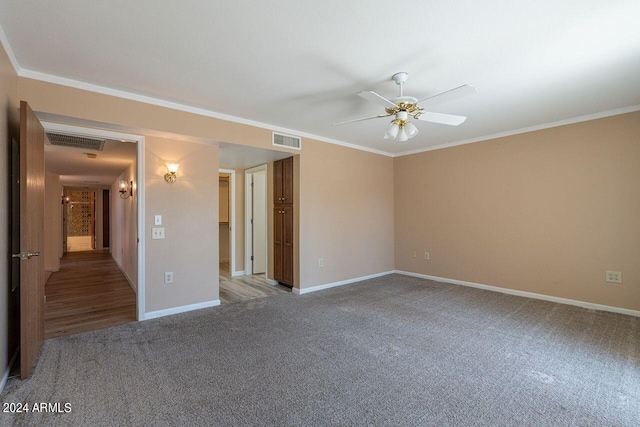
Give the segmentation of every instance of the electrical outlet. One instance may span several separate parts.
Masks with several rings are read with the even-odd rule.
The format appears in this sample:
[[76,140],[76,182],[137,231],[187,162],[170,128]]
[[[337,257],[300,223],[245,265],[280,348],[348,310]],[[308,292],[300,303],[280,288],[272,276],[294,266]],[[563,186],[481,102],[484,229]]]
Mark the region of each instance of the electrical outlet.
[[606,271],[606,282],[615,283],[622,283],[622,273],[618,271]]
[[417,256],[416,251],[413,251],[412,254],[412,258],[416,258]]
[[152,239],[164,239],[165,237],[165,229],[163,228],[152,228]]
[[164,282],[165,284],[169,284],[173,283],[174,279],[173,272],[165,272],[164,275]]
[[319,267],[323,267],[324,266],[324,262],[323,258],[319,258],[318,261],[318,265]]
[[424,259],[426,260],[430,260],[430,256],[429,252],[425,252],[424,255]]

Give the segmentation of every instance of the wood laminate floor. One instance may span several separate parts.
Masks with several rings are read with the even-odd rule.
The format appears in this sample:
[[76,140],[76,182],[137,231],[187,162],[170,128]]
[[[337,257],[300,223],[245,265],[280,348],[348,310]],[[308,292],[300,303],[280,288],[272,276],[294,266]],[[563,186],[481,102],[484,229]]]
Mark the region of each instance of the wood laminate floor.
[[220,263],[220,299],[222,304],[254,299],[262,298],[283,293],[290,293],[291,289],[282,285],[272,285],[267,283],[265,274],[230,277],[230,270],[228,261]]
[[46,302],[45,307],[45,338],[74,334],[119,325],[136,320],[136,295],[127,280],[113,260],[109,251],[88,251],[84,252],[68,252],[62,257],[60,270],[51,274],[45,285]]

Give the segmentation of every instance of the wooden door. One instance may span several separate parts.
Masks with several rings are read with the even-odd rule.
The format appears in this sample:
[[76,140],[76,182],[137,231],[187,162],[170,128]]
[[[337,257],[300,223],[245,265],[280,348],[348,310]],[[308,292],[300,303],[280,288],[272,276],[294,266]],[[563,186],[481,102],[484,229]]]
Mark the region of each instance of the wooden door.
[[293,222],[293,206],[283,206],[282,209],[283,214],[281,216],[283,217],[282,222],[283,226],[282,237],[282,282],[293,287],[294,281],[294,270],[293,266],[294,254],[293,229],[294,231]]
[[294,180],[293,169],[293,156],[282,161],[282,176],[282,204],[293,204],[293,184]]
[[274,172],[273,170],[274,178],[274,205],[281,205],[283,198],[283,188],[282,184],[283,180],[283,161],[275,161],[274,164]]
[[274,211],[274,279],[279,282],[283,282],[283,259],[282,261],[283,253],[283,236],[284,218],[282,206],[275,206]]
[[102,205],[103,209],[102,214],[102,242],[103,240],[102,248],[109,248],[110,246],[110,190],[103,190],[102,197],[103,204]]
[[41,124],[27,103],[22,101],[20,105],[20,203],[20,253],[13,255],[20,258],[20,357],[21,379],[28,378],[42,346],[44,338],[44,257],[40,255],[44,247],[44,130]]

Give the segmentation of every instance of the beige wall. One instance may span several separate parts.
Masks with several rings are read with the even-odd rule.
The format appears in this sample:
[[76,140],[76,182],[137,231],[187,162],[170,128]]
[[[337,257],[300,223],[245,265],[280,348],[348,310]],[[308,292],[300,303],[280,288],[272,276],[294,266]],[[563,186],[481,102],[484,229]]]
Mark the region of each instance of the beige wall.
[[[300,261],[296,265],[299,286],[303,288],[370,275],[393,269],[393,162],[391,158],[305,138],[302,142],[302,152],[291,149],[279,149],[299,156],[296,160],[297,197],[300,233],[297,237],[300,243]],[[20,78],[18,91],[20,97],[29,101],[34,110],[126,126],[149,129],[264,148],[273,149],[270,130],[220,120],[43,82]],[[325,257],[325,267],[316,267],[319,257]],[[168,300],[159,306],[176,303]]]
[[[138,228],[137,224],[138,200],[137,170],[136,163],[132,163],[118,178],[112,185],[111,189],[110,218],[111,223],[110,230],[110,251],[113,258],[127,278],[133,288],[137,290],[138,272],[138,250],[137,248]],[[119,192],[120,187],[119,184],[121,180],[130,181],[134,182],[134,192],[133,197],[122,199]]]
[[[635,310],[640,309],[640,112],[623,115],[402,157],[395,158],[395,221],[396,269]],[[624,284],[605,283],[605,270],[622,271]],[[424,260],[424,251],[430,252],[430,261]],[[417,258],[411,258],[412,250],[417,252]]]
[[[145,292],[146,313],[191,304],[210,302],[219,298],[218,207],[218,148],[214,146],[148,137],[145,142],[145,211],[147,228],[142,234],[146,241]],[[176,182],[171,185],[164,180],[165,161],[175,161],[181,164]],[[151,240],[154,215],[162,215],[165,239]],[[164,284],[164,272],[174,272],[174,284]]]
[[[17,94],[18,77],[1,45],[0,47],[0,163],[6,167],[11,164],[8,157],[11,137],[19,138],[18,130],[19,122]],[[10,286],[6,285],[0,297],[0,375],[4,375],[5,370],[14,351],[17,347],[19,338],[18,331],[17,315],[18,291],[10,292]],[[2,200],[0,200],[0,226],[2,230],[0,234],[0,247],[6,251],[9,246],[8,231],[10,225],[8,172],[0,173],[0,193]],[[8,257],[3,255],[0,259],[0,280],[5,284],[10,284]]]
[[[299,239],[300,251],[300,288],[310,287],[388,271],[394,269],[393,204],[393,158],[311,140],[303,140],[304,154],[298,159],[300,172],[298,188],[300,231]],[[318,258],[324,258],[324,267],[318,267]]]
[[60,258],[63,252],[62,225],[62,207],[61,203],[62,187],[60,183],[60,176],[45,169],[45,201],[44,205],[45,213],[44,220],[45,218],[44,255],[44,265],[45,271],[58,271],[60,267]]

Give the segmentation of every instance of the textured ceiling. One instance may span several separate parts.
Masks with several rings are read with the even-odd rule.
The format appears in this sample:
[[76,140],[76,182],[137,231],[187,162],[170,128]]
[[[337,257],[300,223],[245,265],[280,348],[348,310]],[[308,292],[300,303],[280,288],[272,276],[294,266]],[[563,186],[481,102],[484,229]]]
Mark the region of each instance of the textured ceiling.
[[[630,111],[640,104],[640,2],[634,0],[447,1],[283,1],[190,1],[182,2],[149,0],[94,2],[68,0],[55,2],[8,0],[0,1],[0,23],[23,76],[51,79],[55,76],[190,106],[390,153],[399,153],[445,145],[615,110]],[[381,139],[389,119],[380,119],[334,127],[331,123],[383,113],[381,108],[355,95],[361,90],[372,90],[391,98],[397,93],[390,76],[400,70],[410,74],[405,93],[420,99],[465,83],[477,87],[478,95],[432,107],[434,111],[469,116],[464,125],[453,127],[419,122],[419,136],[403,143]]]

